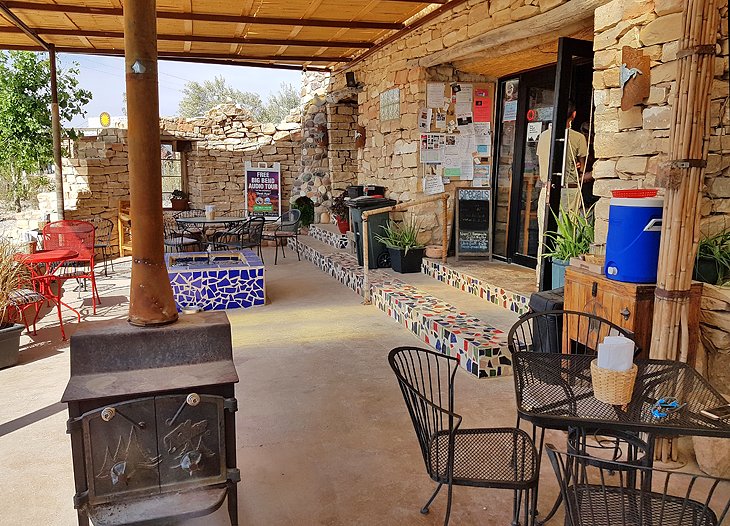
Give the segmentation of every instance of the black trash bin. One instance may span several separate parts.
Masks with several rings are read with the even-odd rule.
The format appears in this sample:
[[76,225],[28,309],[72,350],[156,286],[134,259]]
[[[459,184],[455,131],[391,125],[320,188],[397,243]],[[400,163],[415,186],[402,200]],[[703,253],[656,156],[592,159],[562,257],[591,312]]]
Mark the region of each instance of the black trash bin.
[[[533,351],[538,352],[550,352],[559,353],[563,350],[561,348],[563,321],[562,316],[552,316],[549,318],[533,318],[533,332],[535,335],[533,338]],[[564,306],[564,288],[558,288],[534,293],[530,296],[529,307],[531,312],[544,312],[556,310],[563,310]]]
[[[391,199],[381,198],[373,198],[364,196],[359,198],[347,201],[347,205],[351,208],[352,224],[352,228],[355,238],[358,260],[358,264],[362,267],[364,262],[363,253],[362,228],[363,225],[362,216],[363,211],[396,205],[397,201]],[[368,217],[368,241],[369,247],[368,256],[370,269],[389,266],[389,261],[388,252],[386,246],[375,239],[375,234],[384,234],[383,227],[387,225],[389,214],[386,212]]]

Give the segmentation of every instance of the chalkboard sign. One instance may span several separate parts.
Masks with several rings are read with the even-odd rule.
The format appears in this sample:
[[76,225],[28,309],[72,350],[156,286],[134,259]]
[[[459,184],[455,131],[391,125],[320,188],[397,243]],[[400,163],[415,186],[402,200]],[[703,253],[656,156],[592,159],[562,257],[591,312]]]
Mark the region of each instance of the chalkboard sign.
[[457,261],[462,257],[486,257],[491,259],[491,206],[491,189],[482,187],[472,187],[468,188],[458,188],[456,196],[455,234],[455,252]]

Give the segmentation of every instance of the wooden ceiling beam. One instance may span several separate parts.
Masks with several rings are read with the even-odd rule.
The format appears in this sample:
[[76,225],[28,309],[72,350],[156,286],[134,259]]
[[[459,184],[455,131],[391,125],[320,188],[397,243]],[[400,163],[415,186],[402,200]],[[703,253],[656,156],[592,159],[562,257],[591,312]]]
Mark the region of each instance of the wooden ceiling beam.
[[[283,25],[317,27],[361,29],[396,30],[406,27],[401,23],[370,21],[353,21],[329,19],[307,19],[245,16],[197,13],[184,13],[165,11],[157,11],[157,19],[187,20],[239,24],[246,23],[264,25]],[[123,17],[123,10],[119,8],[90,7],[66,4],[46,4],[9,0],[4,4],[10,9],[17,10],[43,12],[73,13],[87,15]]]
[[[356,41],[337,41],[315,40],[281,39],[235,37],[225,37],[198,35],[185,35],[157,34],[158,40],[169,41],[234,44],[269,45],[283,45],[292,46],[342,48],[349,49],[358,48],[367,49],[374,46],[372,42]],[[105,31],[70,29],[62,29],[38,27],[33,29],[38,35],[86,37],[95,38],[113,38],[124,39],[124,34],[120,31]],[[11,27],[0,27],[0,33],[19,33],[23,31],[19,28]]]
[[40,46],[46,51],[50,51],[50,45],[42,39],[29,27],[19,18],[14,14],[8,6],[1,2],[0,3],[0,14],[16,27],[18,31],[23,33]]

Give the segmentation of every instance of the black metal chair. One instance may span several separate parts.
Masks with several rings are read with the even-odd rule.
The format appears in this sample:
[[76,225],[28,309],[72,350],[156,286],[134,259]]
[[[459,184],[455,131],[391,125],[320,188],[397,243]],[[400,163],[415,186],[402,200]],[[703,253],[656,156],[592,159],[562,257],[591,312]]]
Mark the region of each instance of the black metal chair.
[[[623,336],[634,341],[633,333],[595,314],[565,310],[554,310],[523,315],[511,328],[508,334],[508,347],[512,353],[520,351],[547,352],[566,352],[570,354],[596,354],[598,346],[606,336]],[[650,447],[646,441],[633,434],[615,430],[601,429],[566,428],[568,432],[567,447],[568,451],[598,458],[602,455],[602,451],[610,451],[612,460],[625,459],[627,465],[638,466],[648,466],[651,461]],[[532,424],[532,438],[538,445],[538,453],[542,455],[544,436],[544,429],[540,429],[540,435],[538,440],[536,426]],[[547,382],[555,385],[555,396],[562,396],[567,390],[561,386],[562,378],[556,377]],[[557,510],[561,500],[558,500],[542,522],[549,520]],[[517,372],[515,376],[516,388],[523,391],[523,380]],[[638,356],[641,351],[634,342],[634,357]],[[549,396],[549,393],[535,393],[535,396]],[[587,442],[590,437],[595,438],[594,443]],[[521,423],[518,416],[517,427]]]
[[264,216],[255,216],[247,221],[237,224],[232,228],[225,231],[218,232],[213,236],[211,244],[214,249],[233,249],[256,248],[258,256],[264,261],[261,246],[262,237],[265,221]]
[[298,260],[300,260],[299,246],[298,241],[298,235],[300,227],[300,222],[301,212],[297,209],[291,209],[280,216],[276,222],[276,226],[274,230],[264,232],[263,239],[268,240],[274,240],[276,249],[275,256],[275,265],[278,261],[278,251],[280,245],[285,259],[284,241],[294,239]]
[[187,232],[179,230],[174,217],[168,216],[163,216],[164,240],[164,247],[166,252],[179,252],[184,251],[190,247],[200,251],[201,244],[199,240],[193,237]]
[[95,244],[94,248],[101,251],[104,267],[104,275],[108,277],[107,260],[110,259],[112,271],[114,273],[113,258],[110,258],[111,241],[111,237],[114,228],[114,224],[110,219],[98,217],[94,217],[88,220],[94,226],[95,232]]
[[[179,232],[183,232],[188,237],[194,238],[200,242],[202,248],[203,232],[201,228],[193,225],[183,226],[178,222],[176,228]],[[205,217],[205,210],[201,209],[190,208],[190,209],[174,213],[173,216],[175,219],[182,218],[186,218]]]
[[728,511],[730,507],[730,480],[678,471],[672,471],[636,466],[608,460],[598,461],[593,457],[557,451],[551,444],[547,444],[547,453],[558,480],[562,497],[566,503],[565,524],[571,526],[710,526],[728,524]]
[[513,524],[518,524],[522,505],[525,524],[529,522],[531,512],[534,508],[538,476],[538,458],[534,445],[528,434],[517,428],[501,428],[459,429],[463,418],[454,411],[454,379],[458,365],[457,359],[425,349],[414,347],[398,347],[389,352],[389,363],[396,376],[415,430],[428,475],[438,484],[434,492],[420,511],[425,515],[443,485],[447,484],[448,496],[444,525],[449,523],[453,485],[505,489],[514,491]]

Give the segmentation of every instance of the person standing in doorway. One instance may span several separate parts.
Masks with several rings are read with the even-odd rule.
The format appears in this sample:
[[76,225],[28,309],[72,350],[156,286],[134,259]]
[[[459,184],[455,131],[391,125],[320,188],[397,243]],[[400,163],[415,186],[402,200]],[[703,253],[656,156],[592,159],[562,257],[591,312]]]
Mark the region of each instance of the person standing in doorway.
[[[579,206],[581,192],[580,185],[580,171],[584,165],[588,150],[586,138],[583,134],[570,128],[576,116],[576,107],[574,101],[569,101],[565,128],[568,130],[568,146],[565,157],[563,184],[561,191],[561,207],[565,209],[573,209]],[[550,150],[552,139],[552,128],[549,127],[538,136],[537,152],[541,185],[538,201],[538,223],[539,231],[538,258],[538,268],[539,270],[542,255],[545,230],[546,209],[548,195],[549,173],[551,168],[550,155]]]

